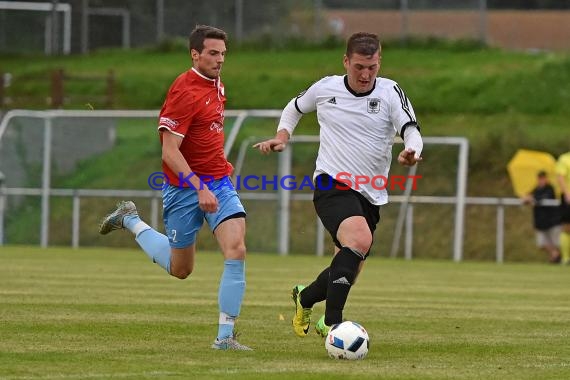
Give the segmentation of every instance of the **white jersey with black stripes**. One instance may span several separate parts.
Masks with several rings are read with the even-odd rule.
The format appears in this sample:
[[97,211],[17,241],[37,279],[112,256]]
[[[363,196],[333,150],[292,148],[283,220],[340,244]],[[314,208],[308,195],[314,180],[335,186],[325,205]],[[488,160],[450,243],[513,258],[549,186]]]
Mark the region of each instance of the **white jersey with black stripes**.
[[360,192],[373,204],[380,205],[388,202],[387,186],[384,181],[388,179],[392,156],[392,146],[396,132],[404,137],[404,130],[409,127],[419,128],[412,105],[402,90],[395,81],[377,76],[373,89],[366,93],[357,94],[348,87],[347,76],[327,76],[315,83],[290,102],[285,108],[277,129],[286,129],[291,136],[302,114],[317,110],[317,117],[320,128],[320,143],[314,176],[325,173],[336,179],[350,182],[353,189]]

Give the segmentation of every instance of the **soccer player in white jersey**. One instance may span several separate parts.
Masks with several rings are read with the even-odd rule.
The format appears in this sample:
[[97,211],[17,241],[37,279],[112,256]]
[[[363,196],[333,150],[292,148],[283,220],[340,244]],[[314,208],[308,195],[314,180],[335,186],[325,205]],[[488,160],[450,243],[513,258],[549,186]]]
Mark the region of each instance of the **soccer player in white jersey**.
[[335,253],[330,265],[322,271],[309,286],[297,285],[291,290],[296,309],[292,322],[295,333],[302,338],[308,334],[312,307],[317,302],[326,301],[325,315],[319,319],[315,326],[317,333],[325,337],[332,325],[342,322],[342,314],[350,289],[362,267],[372,244],[374,231],[380,218],[379,212],[380,206],[387,203],[386,183],[378,182],[379,177],[388,180],[394,138],[398,133],[403,139],[405,147],[398,155],[398,163],[409,167],[420,161],[423,144],[414,110],[403,90],[392,80],[376,76],[380,68],[381,50],[378,35],[360,32],[349,37],[343,61],[346,75],[329,76],[322,78],[289,102],[283,110],[274,138],[255,144],[262,153],[279,152],[284,149],[301,117],[307,113],[316,111],[320,130],[320,144],[313,177],[315,185],[314,202],[316,212],[335,242]]

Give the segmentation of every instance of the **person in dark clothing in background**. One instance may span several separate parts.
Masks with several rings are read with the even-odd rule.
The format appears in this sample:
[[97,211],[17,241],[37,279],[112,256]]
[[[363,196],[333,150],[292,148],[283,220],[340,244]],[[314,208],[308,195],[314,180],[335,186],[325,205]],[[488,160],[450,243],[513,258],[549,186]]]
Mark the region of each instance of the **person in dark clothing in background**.
[[549,254],[549,261],[552,263],[559,263],[561,259],[559,244],[559,238],[561,231],[561,222],[559,208],[557,207],[545,205],[543,201],[550,199],[555,200],[556,196],[554,188],[550,183],[546,172],[541,170],[537,175],[537,185],[530,194],[523,197],[523,203],[533,205],[533,223],[536,233],[536,243],[538,247]]

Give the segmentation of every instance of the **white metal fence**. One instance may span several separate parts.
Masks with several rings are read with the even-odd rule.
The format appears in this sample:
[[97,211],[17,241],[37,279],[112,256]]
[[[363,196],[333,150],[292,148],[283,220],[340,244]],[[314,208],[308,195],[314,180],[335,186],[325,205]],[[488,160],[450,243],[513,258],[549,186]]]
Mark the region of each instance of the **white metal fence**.
[[[150,224],[154,229],[159,225],[161,201],[161,194],[157,191],[126,190],[49,189],[47,193],[49,197],[65,197],[72,198],[72,227],[70,232],[71,238],[71,247],[80,248],[81,199],[91,197],[122,197],[126,199],[139,198],[146,198],[151,199],[151,213]],[[505,207],[521,206],[521,199],[515,198],[481,197],[465,197],[465,205],[484,205],[496,207],[496,216],[495,257],[497,263],[502,263],[505,258],[504,244],[505,234]],[[405,213],[404,255],[405,259],[412,259],[413,243],[414,205],[425,204],[457,204],[457,197],[412,196],[408,198],[403,196],[391,196],[391,202],[408,204]],[[41,197],[45,194],[42,189],[22,188],[7,188],[0,185],[0,247],[4,243],[4,207],[7,196],[34,196]],[[248,200],[280,202],[278,195],[270,193],[263,194],[248,192],[240,192],[240,198]],[[317,227],[316,253],[320,256],[324,255],[324,245],[325,235],[323,225],[318,222]],[[286,219],[279,226],[279,244],[281,250],[289,240],[287,218],[282,219]],[[48,226],[42,225],[42,247],[47,247],[49,242]],[[291,194],[291,199],[312,202],[312,196],[305,194]],[[454,253],[454,261],[460,261],[464,258],[461,250],[458,255]],[[546,205],[557,206],[559,201],[545,202]],[[287,255],[287,250],[279,252]],[[461,234],[463,240],[463,231],[458,230]]]
[[[61,110],[39,111],[15,110],[8,112],[0,124],[0,150],[3,137],[9,124],[20,118],[40,118],[43,122],[42,180],[40,188],[7,187],[0,182],[0,245],[4,244],[4,219],[7,196],[33,196],[41,198],[40,246],[47,247],[49,243],[50,197],[66,197],[72,199],[71,246],[80,247],[81,200],[90,197],[118,198],[146,198],[151,200],[151,210],[150,223],[154,228],[159,225],[161,192],[150,190],[89,189],[56,189],[51,187],[51,173],[52,123],[54,119],[63,118],[157,118],[159,111],[65,111]],[[496,262],[502,262],[504,258],[505,207],[521,205],[520,200],[515,198],[494,198],[466,197],[468,161],[468,140],[460,137],[424,137],[425,144],[438,144],[455,145],[459,147],[455,196],[419,196],[408,193],[398,196],[391,196],[390,201],[401,204],[396,233],[397,240],[393,245],[393,250],[398,247],[401,229],[405,229],[405,257],[409,259],[412,255],[414,204],[446,204],[455,206],[452,259],[460,262],[463,258],[463,249],[465,214],[465,205],[488,205],[496,207]],[[311,201],[313,195],[281,190],[276,192],[253,192],[241,191],[240,196],[245,200],[267,201],[278,202],[278,250],[280,254],[288,254],[290,234],[289,225],[290,202],[294,200]],[[234,118],[233,124],[228,129],[225,150],[229,154],[246,119],[258,117],[269,118],[279,118],[280,110],[227,110],[225,116]],[[291,148],[279,155],[279,164],[278,175],[282,177],[290,173],[291,165]],[[315,243],[317,255],[322,255],[324,251],[324,234],[322,225],[318,221],[315,227],[317,230]],[[242,170],[245,149],[251,145],[251,140],[245,139],[242,143],[236,159],[236,175]],[[291,142],[295,144],[319,141],[317,136],[296,136]]]

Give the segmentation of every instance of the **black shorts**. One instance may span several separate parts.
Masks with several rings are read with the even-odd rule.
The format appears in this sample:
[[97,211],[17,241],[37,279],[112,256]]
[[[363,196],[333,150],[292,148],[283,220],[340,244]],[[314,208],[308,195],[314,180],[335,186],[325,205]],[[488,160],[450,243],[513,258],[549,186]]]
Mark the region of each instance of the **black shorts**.
[[561,223],[564,224],[570,224],[570,206],[566,201],[563,193],[561,197],[560,211]]
[[343,248],[337,238],[338,229],[342,221],[352,216],[363,216],[366,220],[372,236],[380,219],[380,207],[371,203],[360,193],[351,189],[342,183],[335,180],[327,174],[320,174],[315,181],[315,189],[313,201],[317,214],[338,248]]

